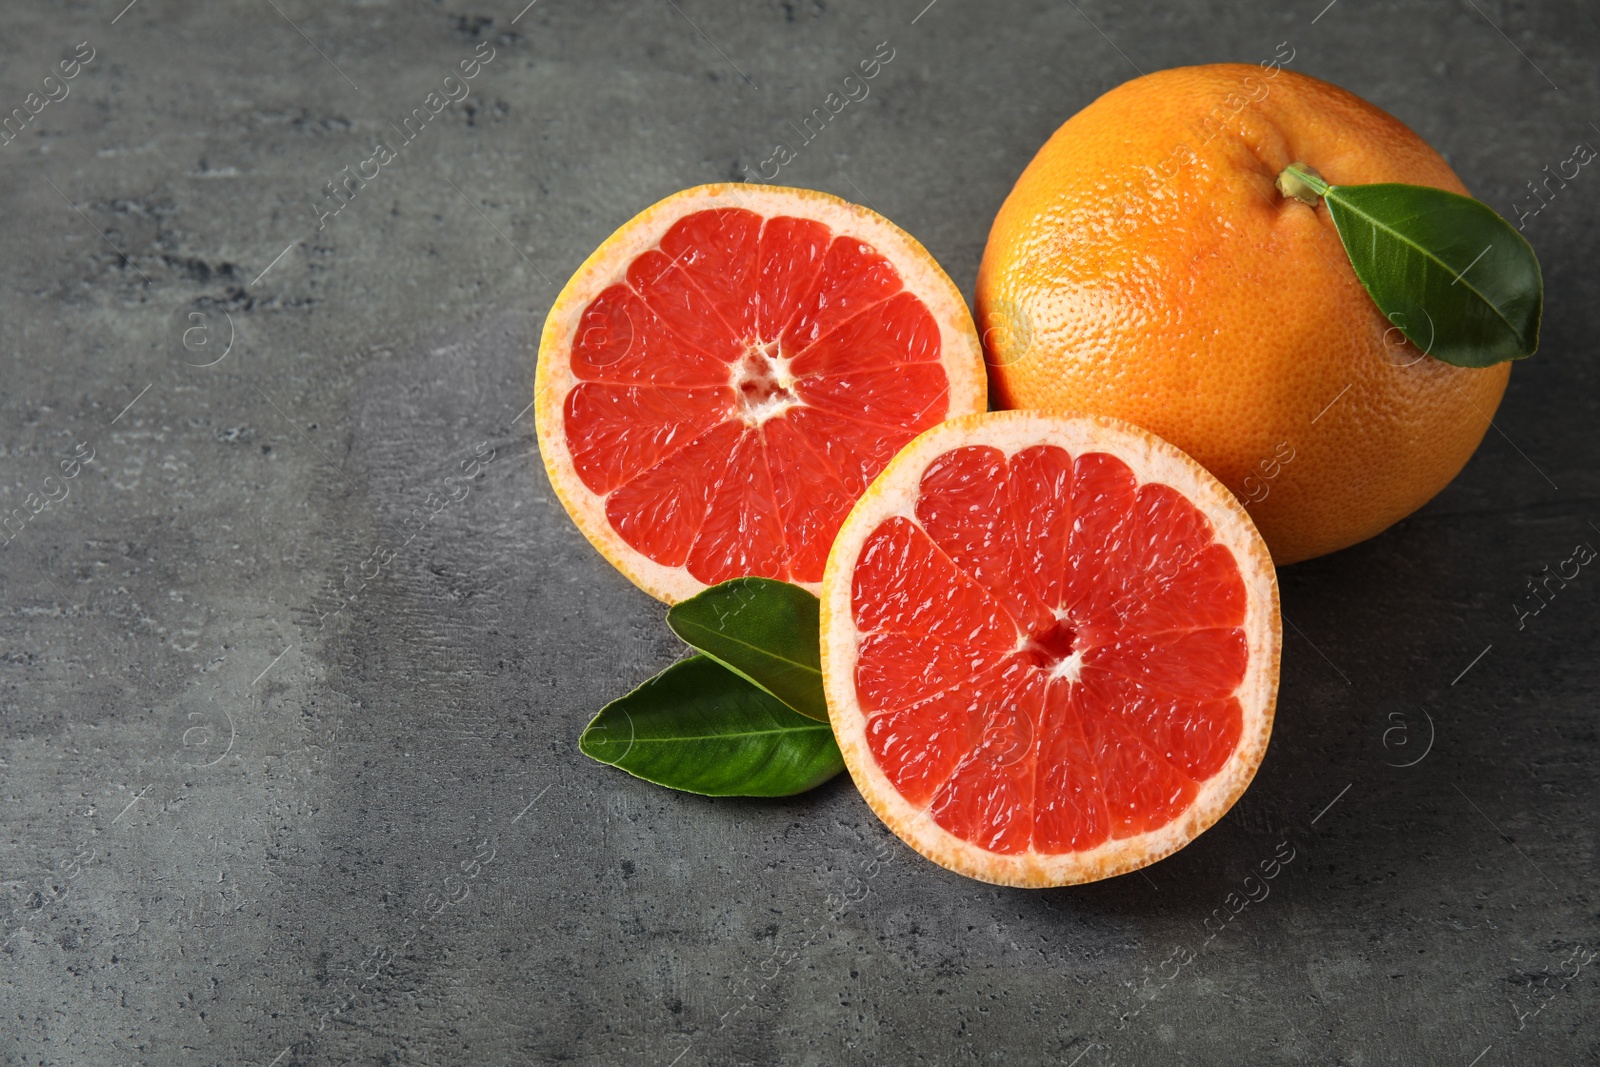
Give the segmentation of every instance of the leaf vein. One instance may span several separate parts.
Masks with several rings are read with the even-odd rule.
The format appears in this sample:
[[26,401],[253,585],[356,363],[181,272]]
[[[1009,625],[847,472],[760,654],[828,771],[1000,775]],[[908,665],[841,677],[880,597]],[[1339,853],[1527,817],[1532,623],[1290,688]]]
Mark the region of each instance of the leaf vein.
[[703,634],[714,636],[732,644],[740,646],[773,660],[790,665],[820,677],[820,669],[788,658],[728,634],[724,631],[713,629],[696,622],[680,621],[680,625],[687,629],[694,629]]
[[[1339,206],[1350,213],[1352,217],[1366,223],[1371,229],[1372,259],[1377,257],[1377,230],[1381,229],[1392,236],[1405,247],[1414,251],[1451,274],[1484,304],[1489,307],[1510,333],[1520,344],[1524,339],[1522,334],[1510,321],[1497,304],[1437,255],[1407,235],[1381,222],[1375,217],[1346,200],[1340,200]],[[1336,186],[1329,193],[1335,192]]]

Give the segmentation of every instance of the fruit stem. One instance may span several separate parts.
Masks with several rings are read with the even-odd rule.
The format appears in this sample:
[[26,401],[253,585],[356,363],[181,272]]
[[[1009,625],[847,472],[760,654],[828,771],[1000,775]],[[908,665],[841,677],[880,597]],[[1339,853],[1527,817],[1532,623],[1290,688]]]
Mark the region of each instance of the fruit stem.
[[1293,162],[1277,176],[1276,187],[1282,195],[1296,199],[1314,208],[1320,198],[1324,196],[1331,187],[1314,168],[1303,162]]

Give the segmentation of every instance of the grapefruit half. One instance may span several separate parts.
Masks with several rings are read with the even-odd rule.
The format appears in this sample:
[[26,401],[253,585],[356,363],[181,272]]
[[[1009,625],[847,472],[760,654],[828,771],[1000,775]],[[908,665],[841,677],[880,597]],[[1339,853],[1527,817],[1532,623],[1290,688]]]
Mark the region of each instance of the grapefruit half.
[[854,507],[833,544],[821,593],[821,653],[827,703],[845,764],[874,813],[915,850],[952,871],[1004,886],[1042,887],[1093,881],[1144,867],[1184,846],[1223,815],[1249,784],[1268,744],[1277,688],[1281,633],[1275,570],[1257,529],[1232,494],[1186,454],[1143,430],[1117,420],[1012,411],[955,418],[919,436],[894,459]]
[[557,298],[543,329],[534,388],[539,447],[555,491],[580,529],[608,560],[644,591],[671,604],[727,579],[751,575],[791,581],[817,592],[834,535],[855,501],[905,443],[947,417],[986,409],[986,380],[981,347],[961,293],[917,241],[874,212],[817,191],[739,184],[699,186],[666,198],[625,224],[582,265]]

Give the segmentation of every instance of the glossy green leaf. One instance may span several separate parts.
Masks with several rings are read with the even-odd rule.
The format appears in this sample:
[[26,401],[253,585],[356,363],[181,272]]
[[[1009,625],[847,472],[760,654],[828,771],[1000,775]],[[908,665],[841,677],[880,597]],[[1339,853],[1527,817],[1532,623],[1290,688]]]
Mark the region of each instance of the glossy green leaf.
[[829,718],[823,693],[819,646],[819,601],[813,594],[793,584],[764,578],[748,577],[726,581],[670,608],[667,617],[668,625],[682,640],[812,719],[827,722]]
[[1451,364],[1478,368],[1531,355],[1537,348],[1543,296],[1541,271],[1532,247],[1508,222],[1479,200],[1436,189],[1402,184],[1325,186],[1321,191],[1355,272],[1384,314],[1424,353]]
[[655,784],[708,796],[785,796],[808,790],[835,776],[844,766],[830,726],[800,715],[775,698],[706,656],[694,656],[676,663],[625,696],[605,706],[580,736],[579,747],[586,755]]

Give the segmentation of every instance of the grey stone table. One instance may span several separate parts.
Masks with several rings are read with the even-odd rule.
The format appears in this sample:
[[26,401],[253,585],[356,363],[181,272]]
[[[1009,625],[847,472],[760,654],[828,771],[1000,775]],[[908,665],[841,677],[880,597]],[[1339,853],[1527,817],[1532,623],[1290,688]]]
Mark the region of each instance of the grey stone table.
[[[1577,1064],[1600,1058],[1595,645],[1600,576],[1587,566],[1519,626],[1529,581],[1600,538],[1595,351],[1599,177],[1586,168],[1533,216],[1530,184],[1600,136],[1600,17],[1589,3],[1429,2],[783,2],[508,0],[18,1],[0,18],[0,113],[22,108],[1,150],[0,509],[14,517],[0,553],[0,1062],[36,1064],[1082,1064]],[[680,655],[654,604],[603,563],[570,525],[540,470],[530,414],[533,339],[560,283],[613,227],[669,191],[746,174],[883,41],[894,54],[874,82],[783,168],[780,179],[869,203],[922,239],[969,293],[990,219],[1030,154],[1065,117],[1138,70],[1294,52],[1289,66],[1345,85],[1411,123],[1499,211],[1524,216],[1548,282],[1543,351],[1516,370],[1494,429],[1462,476],[1422,512],[1372,542],[1282,573],[1287,638],[1277,732],[1256,784],[1217,828],[1147,872],[1075,889],[1027,893],[972,883],[929,864],[887,835],[844,778],[791,802],[713,802],[658,790],[582,758],[574,739],[595,708]],[[1213,938],[1208,916],[1233,913],[1251,872],[1278,856],[1278,875]],[[369,178],[336,214],[328,183],[358,171]],[[412,111],[461,84],[469,93],[423,124]]]

